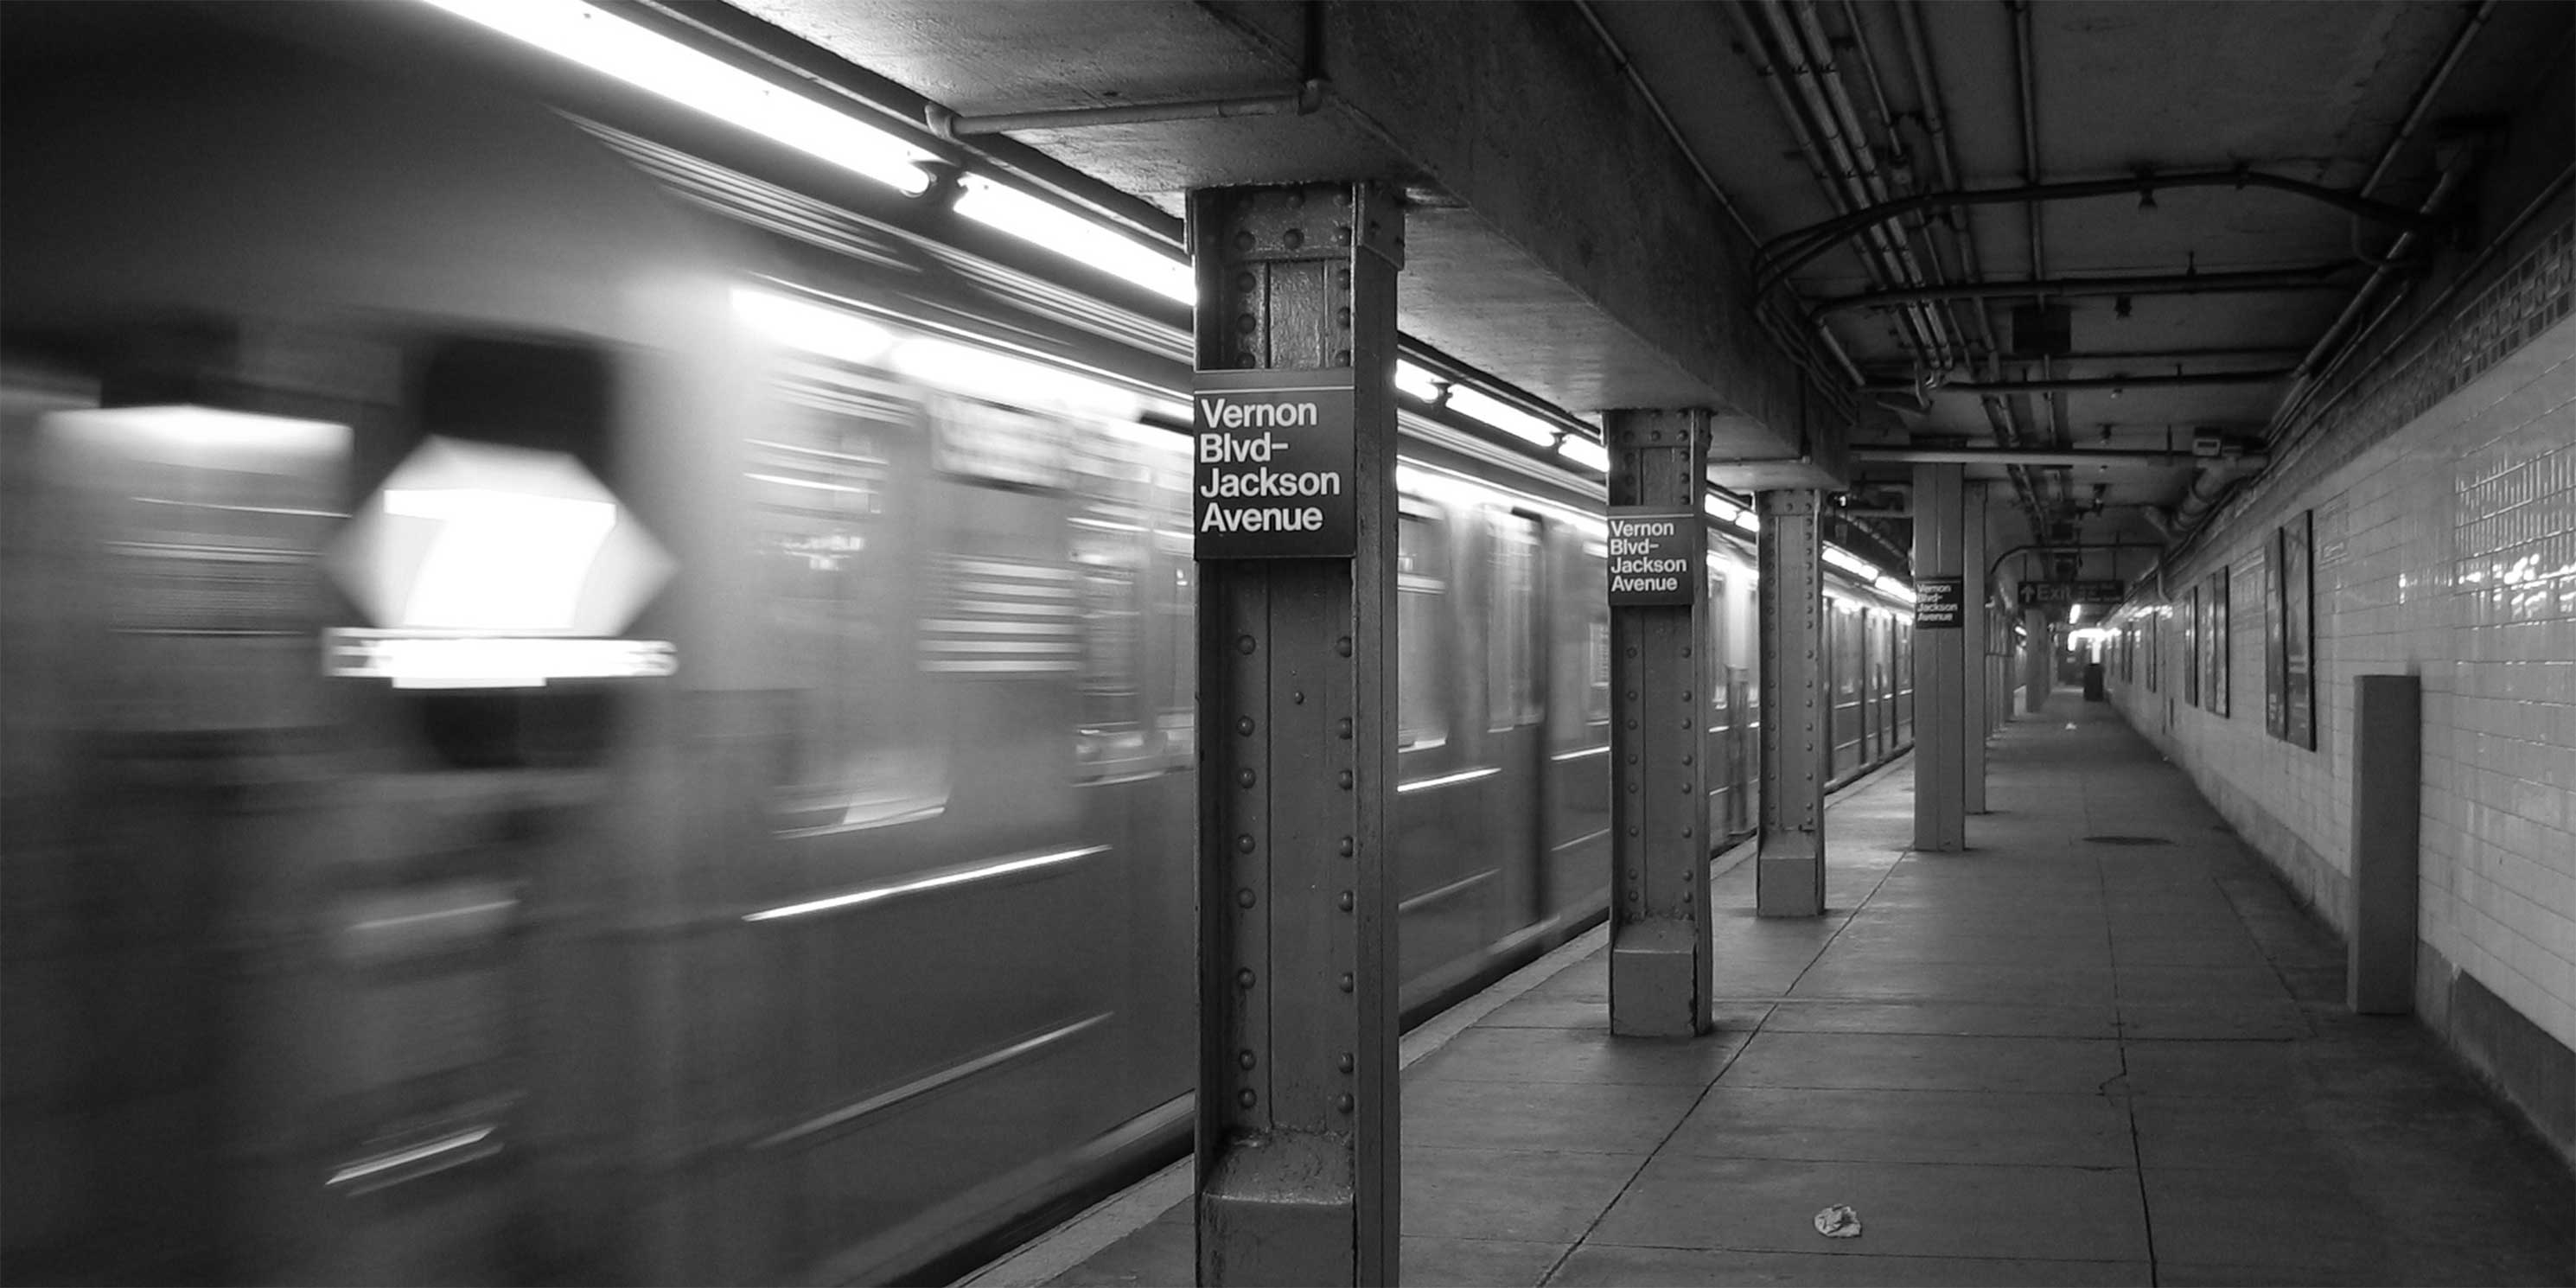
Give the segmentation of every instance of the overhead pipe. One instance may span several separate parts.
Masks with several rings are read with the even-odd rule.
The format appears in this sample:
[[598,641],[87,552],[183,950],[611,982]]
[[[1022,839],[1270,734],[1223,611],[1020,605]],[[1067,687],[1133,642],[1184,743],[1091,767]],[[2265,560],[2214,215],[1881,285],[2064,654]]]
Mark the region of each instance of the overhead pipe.
[[2024,281],[1980,282],[1878,290],[1814,301],[1809,307],[1813,315],[1924,300],[2199,294],[2337,288],[2334,278],[2362,267],[2358,261],[2336,261],[2301,268],[2113,277],[2073,277]]
[[[1921,114],[1944,191],[1957,191],[1962,188],[1941,95],[1919,11],[1920,0],[1897,0],[1896,9],[1916,84]],[[1974,240],[1960,225],[1956,206],[1942,209],[1936,222],[1967,280],[1976,281],[1984,277]],[[2035,535],[2043,535],[2046,521],[2030,472],[2017,467],[2006,470]],[[1987,356],[1986,377],[1998,380],[2002,375],[1997,356],[2001,351],[1989,311],[1980,303],[1968,308]],[[2014,444],[2019,437],[2003,400],[1991,396],[1980,399],[1980,407],[1999,442]]]
[[[1829,136],[1837,132],[1845,138],[1848,158],[1847,182],[1857,187],[1855,204],[1865,206],[1886,201],[1891,194],[1858,113],[1843,82],[1832,46],[1821,26],[1814,0],[1795,0],[1782,10],[1778,0],[1770,0],[1775,25],[1804,52],[1805,65],[1797,70],[1823,97]],[[1875,231],[1885,252],[1893,256],[1901,281],[1918,287],[1930,283],[1912,247],[1911,237],[1901,222],[1893,220],[1878,225]],[[1940,311],[1923,311],[1932,338],[1941,348],[1936,360],[1944,365],[1954,363],[1955,341]]]
[[[1761,242],[1748,220],[1717,182],[1653,90],[1599,16],[1590,0],[1574,0],[1575,9],[1584,17],[1629,83],[1664,129],[1668,137],[1718,205],[1742,233],[1747,243],[1758,248]],[[1809,318],[1807,324],[1828,353],[1833,357],[1855,387],[1865,380],[1858,366],[1825,324]],[[1756,304],[1754,317],[1794,356],[1798,350],[1774,327],[1772,316]]]
[[2051,450],[2011,447],[1904,448],[1857,446],[1850,449],[1851,459],[1863,463],[1988,465],[2014,464],[2037,467],[2142,466],[2165,468],[2217,464],[2258,468],[2269,462],[2268,456],[2258,452],[2214,459],[2184,451],[2099,449],[2067,449]]
[[[1749,5],[1728,5],[1749,52],[1762,62],[1762,77],[1821,189],[1837,211],[1849,211],[1855,203],[1835,180],[1839,161],[1816,136],[1818,128],[1832,129],[1829,119],[1812,126],[1792,90],[1791,72],[1783,65],[1795,61],[1796,47],[1783,44],[1777,51],[1766,41]],[[1898,275],[1877,253],[1880,249],[1873,238],[1869,253],[1861,256],[1865,271],[1882,283]],[[1925,319],[1910,311],[1906,314],[1919,351],[1933,349],[1938,341],[1928,332]]]

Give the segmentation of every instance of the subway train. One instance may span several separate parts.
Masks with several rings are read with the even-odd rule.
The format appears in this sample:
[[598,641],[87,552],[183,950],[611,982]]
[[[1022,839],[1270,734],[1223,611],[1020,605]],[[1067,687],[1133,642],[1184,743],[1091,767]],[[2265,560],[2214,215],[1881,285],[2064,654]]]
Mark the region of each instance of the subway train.
[[[1147,326],[1054,284],[604,124],[575,122],[482,84],[358,60],[198,12],[176,20],[9,33],[0,165],[9,228],[0,248],[0,827],[2,1277],[15,1282],[870,1282],[931,1276],[1185,1145],[1193,1051],[1194,630],[1183,327]],[[1404,1006],[1416,1019],[1599,919],[1606,900],[1608,642],[1600,481],[1488,442],[1420,403],[1402,417],[1397,823]],[[1856,775],[1910,741],[1910,636],[1900,603],[1837,571],[1831,616],[1835,775]],[[1711,521],[1713,831],[1745,832],[1758,744],[1747,537]]]

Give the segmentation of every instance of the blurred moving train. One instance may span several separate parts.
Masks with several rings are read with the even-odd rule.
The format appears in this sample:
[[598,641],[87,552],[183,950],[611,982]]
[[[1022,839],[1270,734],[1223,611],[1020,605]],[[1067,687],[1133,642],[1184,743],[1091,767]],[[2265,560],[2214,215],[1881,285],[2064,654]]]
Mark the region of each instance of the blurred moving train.
[[[38,22],[9,6],[0,245],[0,640],[5,1264],[9,1281],[850,1282],[914,1276],[1184,1142],[1192,1055],[1193,583],[1180,404],[1187,341],[1027,275],[600,124],[583,130],[498,92],[354,62],[206,13]],[[1599,481],[1484,444],[1415,406],[1404,415],[1399,642],[1402,997],[1416,1017],[1599,918],[1606,895],[1607,636]],[[1853,775],[1909,742],[1909,630],[1893,601],[1838,575],[1832,619],[1836,775]],[[1712,524],[1714,819],[1741,834],[1756,751],[1747,547]],[[1131,349],[1125,368],[1064,358],[1074,332]]]

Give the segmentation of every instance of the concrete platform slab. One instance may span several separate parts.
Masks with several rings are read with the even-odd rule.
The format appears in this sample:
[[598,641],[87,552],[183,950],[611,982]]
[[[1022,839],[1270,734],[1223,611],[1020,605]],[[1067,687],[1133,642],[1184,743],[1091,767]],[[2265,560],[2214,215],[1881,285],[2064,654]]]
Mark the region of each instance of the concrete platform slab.
[[1663,1153],[1714,1157],[2125,1168],[2135,1164],[2130,1116],[2124,1103],[2100,1096],[1937,1091],[1837,1090],[1720,1086],[1712,1089],[1663,1147]]
[[2114,1169],[1709,1158],[1665,1152],[1651,1160],[1587,1238],[1586,1243],[1812,1253],[1822,1241],[1811,1222],[1819,1208],[1848,1203],[1859,1213],[1870,1255],[1961,1256],[2008,1260],[2145,1260],[2150,1246],[2134,1172]]
[[1710,1284],[1791,1285],[1819,1288],[1859,1288],[1895,1284],[1948,1288],[2039,1286],[2143,1286],[2157,1282],[2147,1262],[2015,1261],[1974,1258],[1888,1256],[1863,1254],[1791,1254],[1702,1249],[1650,1248],[1587,1244],[1577,1248],[1548,1282],[1550,1286],[1634,1286],[1638,1288],[1697,1288]]
[[[1754,919],[1749,864],[1712,873],[1719,1032],[1696,1041],[1610,1039],[1602,955],[1578,948],[1409,1035],[1405,1098],[1405,1282],[1437,1284],[2161,1284],[2576,1283],[2576,1182],[2559,1159],[2494,1104],[2413,1021],[2344,1014],[2340,943],[2307,917],[2168,764],[2101,709],[2061,701],[2049,718],[2013,721],[1992,744],[1990,798],[2008,813],[1972,819],[1969,854],[1908,855],[1910,781],[1901,773],[1865,781],[1830,807],[1827,916],[1793,922]],[[977,1285],[1190,1283],[1192,1246],[1185,1167],[1104,1208],[1122,1225],[1069,1225],[1060,1262],[1032,1253],[979,1275]],[[1828,1241],[1810,1223],[1834,1202],[1859,1209],[1862,1237]],[[2128,848],[2084,837],[2158,834],[2174,844]]]

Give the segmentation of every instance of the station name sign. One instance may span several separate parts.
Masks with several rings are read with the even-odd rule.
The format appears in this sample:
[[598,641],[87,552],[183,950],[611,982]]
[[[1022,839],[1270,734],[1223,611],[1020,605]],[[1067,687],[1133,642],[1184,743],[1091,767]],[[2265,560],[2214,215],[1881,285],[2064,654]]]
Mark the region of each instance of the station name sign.
[[1200,560],[1256,558],[1350,558],[1356,554],[1356,456],[1354,379],[1352,370],[1198,371],[1193,384],[1193,507],[1194,557]]
[[1611,507],[1608,516],[1608,602],[1611,607],[1688,606],[1696,601],[1704,581],[1705,534],[1698,514],[1688,511],[1668,511],[1647,507]]
[[1962,629],[1964,579],[1960,576],[1917,576],[1915,585],[1916,595],[1914,624],[1917,629]]
[[2125,586],[2117,579],[2088,579],[2084,580],[2020,583],[2017,593],[2018,603],[2025,608],[2059,604],[2118,604],[2125,599]]

